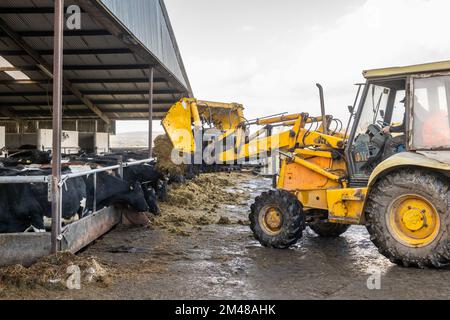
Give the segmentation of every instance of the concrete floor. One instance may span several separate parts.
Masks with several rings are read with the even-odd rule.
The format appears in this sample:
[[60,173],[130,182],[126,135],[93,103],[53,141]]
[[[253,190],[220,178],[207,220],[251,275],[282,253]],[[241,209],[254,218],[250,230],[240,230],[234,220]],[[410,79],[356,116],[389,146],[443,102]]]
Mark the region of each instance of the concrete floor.
[[[338,239],[320,239],[311,230],[307,229],[302,240],[290,250],[273,250],[261,247],[254,239],[248,226],[236,225],[210,225],[202,227],[189,237],[172,234],[164,230],[141,228],[119,228],[110,233],[83,252],[81,256],[93,256],[120,269],[120,275],[106,288],[92,286],[73,291],[37,291],[26,293],[16,293],[16,298],[75,299],[289,299],[450,299],[450,269],[438,270],[405,269],[392,264],[380,254],[372,244],[364,227],[353,227]],[[250,176],[240,187],[255,196],[270,187],[270,180]],[[222,206],[223,215],[247,219],[248,206]],[[135,253],[110,253],[111,249],[123,245],[140,249]]]

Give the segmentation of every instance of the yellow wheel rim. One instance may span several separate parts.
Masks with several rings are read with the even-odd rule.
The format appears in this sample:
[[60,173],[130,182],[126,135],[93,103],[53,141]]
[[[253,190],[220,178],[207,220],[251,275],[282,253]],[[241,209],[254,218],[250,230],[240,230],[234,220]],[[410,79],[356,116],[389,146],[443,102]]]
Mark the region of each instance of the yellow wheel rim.
[[273,236],[277,235],[281,232],[283,220],[281,211],[279,208],[271,206],[265,206],[260,212],[259,217],[259,221],[262,228],[264,232],[268,234]]
[[405,245],[411,247],[425,247],[434,241],[438,235],[440,228],[440,218],[436,209],[430,201],[419,195],[405,195],[398,198],[389,206],[387,219],[389,231],[396,240]]

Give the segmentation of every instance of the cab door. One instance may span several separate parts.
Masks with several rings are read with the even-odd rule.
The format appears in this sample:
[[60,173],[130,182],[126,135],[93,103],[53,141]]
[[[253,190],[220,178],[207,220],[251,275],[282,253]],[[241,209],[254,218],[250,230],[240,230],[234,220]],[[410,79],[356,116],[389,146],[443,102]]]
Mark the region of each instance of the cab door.
[[[449,116],[450,104],[450,73],[440,73],[438,74],[425,74],[412,76],[410,79],[410,93],[409,100],[411,105],[408,122],[409,127],[408,136],[408,145],[410,150],[422,152],[450,151],[450,120]],[[446,158],[450,158],[448,154]]]
[[386,140],[382,133],[383,127],[391,125],[395,117],[395,122],[404,122],[405,115],[405,106],[400,102],[405,99],[406,91],[406,78],[399,78],[395,79],[384,79],[369,81],[367,84],[361,100],[358,112],[356,114],[349,140],[347,155],[350,169],[350,173],[352,181],[360,181],[361,186],[365,184],[376,165],[381,162],[384,150],[384,145]]

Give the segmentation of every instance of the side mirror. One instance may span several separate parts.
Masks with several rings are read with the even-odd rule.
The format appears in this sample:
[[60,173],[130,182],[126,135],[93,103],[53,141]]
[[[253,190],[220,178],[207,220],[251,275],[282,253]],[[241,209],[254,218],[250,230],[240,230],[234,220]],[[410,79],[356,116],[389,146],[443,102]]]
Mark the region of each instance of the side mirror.
[[351,115],[352,113],[353,115],[354,107],[350,105],[349,104],[348,109]]
[[380,110],[380,116],[384,119],[385,118],[385,114],[384,110]]

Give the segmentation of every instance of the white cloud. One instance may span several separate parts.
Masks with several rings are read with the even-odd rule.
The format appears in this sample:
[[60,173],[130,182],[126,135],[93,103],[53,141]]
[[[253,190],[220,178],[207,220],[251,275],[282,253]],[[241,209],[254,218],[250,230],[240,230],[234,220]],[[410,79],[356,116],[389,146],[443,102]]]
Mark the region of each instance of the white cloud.
[[[322,82],[325,87],[328,113],[347,119],[347,106],[353,102],[355,92],[354,83],[362,81],[361,73],[363,69],[420,63],[437,60],[445,60],[450,58],[450,42],[446,41],[450,23],[447,17],[450,7],[450,2],[446,0],[370,0],[350,13],[343,16],[331,25],[312,25],[308,27],[309,37],[305,42],[302,34],[289,32],[274,34],[268,34],[265,43],[255,43],[242,50],[237,47],[233,48],[233,38],[222,41],[226,51],[209,59],[189,59],[188,68],[193,86],[196,92],[209,98],[238,101],[246,104],[246,114],[250,117],[274,113],[281,111],[319,113],[319,106],[315,82]],[[230,52],[228,58],[225,52]]]

